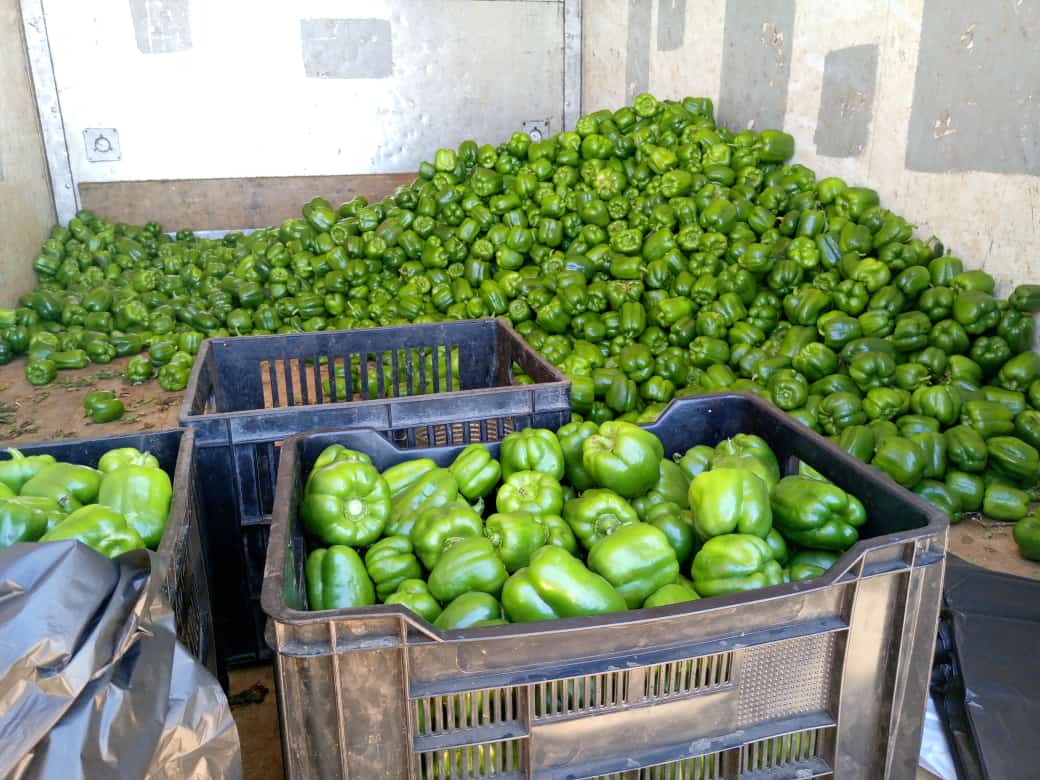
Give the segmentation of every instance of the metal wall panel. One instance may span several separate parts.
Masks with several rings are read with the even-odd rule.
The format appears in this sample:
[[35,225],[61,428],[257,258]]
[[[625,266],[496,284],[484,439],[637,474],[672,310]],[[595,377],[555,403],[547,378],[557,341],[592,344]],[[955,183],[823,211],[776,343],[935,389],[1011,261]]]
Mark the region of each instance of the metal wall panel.
[[440,146],[455,146],[466,137],[495,144],[526,126],[554,132],[576,119],[580,100],[580,0],[361,0],[255,4],[241,0],[83,3],[72,0],[22,0],[42,5],[53,76],[71,177],[76,188],[86,182],[330,175],[413,171]]

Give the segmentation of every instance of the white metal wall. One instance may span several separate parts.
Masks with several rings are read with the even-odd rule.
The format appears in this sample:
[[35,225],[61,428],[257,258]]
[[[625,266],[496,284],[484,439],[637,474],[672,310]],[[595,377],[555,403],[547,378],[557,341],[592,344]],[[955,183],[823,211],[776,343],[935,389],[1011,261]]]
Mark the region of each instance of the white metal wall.
[[413,171],[440,146],[456,146],[463,138],[502,141],[529,121],[546,123],[550,131],[560,131],[564,118],[564,0],[308,0],[290,3],[237,0],[122,0],[90,4],[79,0],[42,0],[74,182],[310,175]]

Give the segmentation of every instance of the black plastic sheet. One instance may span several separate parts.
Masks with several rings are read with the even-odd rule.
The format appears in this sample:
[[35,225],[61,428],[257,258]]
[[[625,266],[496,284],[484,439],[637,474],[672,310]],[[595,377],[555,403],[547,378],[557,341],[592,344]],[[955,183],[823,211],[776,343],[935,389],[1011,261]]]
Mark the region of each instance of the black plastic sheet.
[[967,779],[1024,780],[1038,777],[1040,762],[1040,742],[1037,738],[1037,725],[1040,721],[1040,674],[1036,673],[1040,651],[1040,582],[982,569],[951,555],[947,562],[943,610],[932,685],[954,744],[959,776]]
[[162,598],[159,577],[150,575],[158,560],[155,554],[137,550],[112,561],[76,542],[21,544],[0,550],[0,776],[18,778],[175,778],[196,777],[237,778],[241,776],[239,740],[226,697],[216,679],[177,642],[173,614]]

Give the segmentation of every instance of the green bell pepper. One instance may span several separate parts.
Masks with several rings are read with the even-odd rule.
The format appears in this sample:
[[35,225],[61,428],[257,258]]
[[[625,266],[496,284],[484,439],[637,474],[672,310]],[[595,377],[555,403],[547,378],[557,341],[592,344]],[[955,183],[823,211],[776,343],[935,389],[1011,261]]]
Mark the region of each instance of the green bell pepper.
[[25,374],[26,380],[31,384],[35,386],[43,386],[53,381],[56,377],[58,368],[55,362],[49,359],[38,359],[30,358],[26,365]]
[[0,483],[6,486],[15,493],[20,493],[23,485],[35,476],[45,467],[55,463],[54,457],[50,455],[38,455],[26,456],[17,449],[10,448],[6,451],[10,459],[0,462]]
[[508,434],[501,442],[501,456],[502,476],[507,480],[512,474],[522,471],[534,471],[549,475],[558,481],[565,473],[564,455],[555,433],[546,429],[526,429]]
[[502,470],[499,462],[493,459],[486,446],[480,443],[473,443],[464,448],[449,468],[458,485],[459,491],[468,501],[474,501],[489,494],[498,483],[502,475]]
[[677,452],[673,458],[689,482],[700,474],[710,470],[715,449],[706,445],[695,445],[680,456]]
[[413,553],[413,545],[407,536],[387,536],[372,545],[365,553],[364,560],[366,570],[375,587],[379,600],[384,601],[399,589],[406,580],[414,580],[422,576],[422,570],[416,557]]
[[733,437],[722,441],[716,446],[712,460],[712,468],[737,468],[750,470],[761,478],[769,488],[780,479],[780,469],[774,453],[762,438],[751,434],[738,434]]
[[820,425],[827,434],[832,435],[840,434],[846,428],[865,424],[868,418],[858,394],[849,392],[832,392],[821,400],[817,409],[817,418]]
[[1020,439],[1034,447],[1040,449],[1040,413],[1034,409],[1026,409],[1016,415],[1014,434]]
[[1027,516],[1030,497],[1027,492],[998,482],[992,482],[986,487],[982,509],[986,516],[995,520],[1006,521],[1016,521]]
[[586,490],[594,485],[591,475],[586,471],[583,461],[582,452],[584,441],[593,435],[597,434],[599,429],[595,423],[589,421],[568,423],[557,431],[557,438],[564,456],[566,480],[578,491]]
[[979,335],[996,326],[1000,318],[1000,313],[995,299],[988,293],[978,290],[967,290],[958,294],[955,298],[952,311],[953,319],[962,326],[969,335]]
[[991,337],[983,336],[976,339],[970,348],[969,357],[981,367],[986,377],[992,377],[1012,356],[1010,347],[1004,339],[998,336]]
[[399,583],[396,590],[385,599],[384,603],[388,605],[401,605],[429,622],[435,621],[442,611],[440,606],[430,593],[427,583],[421,579],[406,579]]
[[97,465],[98,470],[105,474],[126,466],[138,466],[159,469],[159,463],[155,456],[132,447],[124,447],[110,450],[101,456]]
[[549,543],[549,526],[544,522],[544,518],[520,511],[509,513],[497,513],[490,516],[485,524],[485,534],[491,541],[510,574],[528,565],[532,554],[537,550]]
[[695,557],[691,569],[695,591],[703,597],[739,592],[781,584],[783,577],[781,566],[773,558],[772,551],[764,539],[757,535],[736,533],[720,535],[708,539]]
[[847,549],[859,539],[858,530],[866,521],[866,512],[860,501],[835,485],[799,476],[790,476],[781,479],[774,488],[770,497],[773,519],[777,529],[788,539],[804,547],[841,551]]
[[467,537],[459,540],[443,550],[428,578],[431,594],[442,603],[447,604],[463,594],[473,591],[480,591],[497,597],[509,575],[491,540],[483,537]]
[[375,589],[362,560],[356,551],[347,546],[335,545],[325,549],[315,549],[307,558],[305,569],[309,609],[315,611],[366,606],[375,604]]
[[392,501],[396,502],[407,490],[418,482],[424,474],[437,468],[437,464],[431,458],[421,458],[419,459],[407,460],[386,469],[382,474],[389,487]]
[[133,384],[138,384],[150,380],[154,375],[155,369],[148,358],[142,355],[136,355],[130,359],[127,365],[126,373],[126,377],[129,382]]
[[16,543],[36,541],[50,528],[65,520],[66,516],[55,500],[49,498],[22,496],[0,496],[0,549]]
[[1035,324],[1034,319],[1031,315],[1022,313],[1013,309],[1009,309],[1003,313],[997,328],[997,335],[1006,341],[1014,354],[1025,352],[1031,349],[1035,336]]
[[689,490],[689,502],[695,531],[701,540],[732,533],[749,534],[765,538],[772,526],[772,514],[770,506],[768,484],[751,471],[739,468],[719,468],[714,464],[712,470],[698,476],[691,482]]
[[869,463],[873,457],[876,446],[876,435],[874,430],[864,425],[849,426],[842,430],[837,439],[838,446],[862,462]]
[[446,605],[444,609],[433,622],[438,629],[445,630],[460,630],[481,625],[496,624],[502,620],[502,608],[495,596],[479,591],[474,591],[461,594]]
[[158,372],[159,382],[161,389],[168,392],[181,392],[186,388],[190,377],[190,368],[185,366],[171,363],[160,367]]
[[657,482],[660,473],[659,464],[663,456],[663,446],[657,437],[633,424],[621,421],[609,421],[600,426],[599,432],[585,439],[582,446],[583,465],[596,484],[614,491],[627,498],[634,498],[646,492]]
[[1012,534],[1022,556],[1029,560],[1040,561],[1040,519],[1034,514],[1018,520],[1013,528]]
[[595,488],[586,491],[578,497],[569,499],[563,506],[563,518],[585,549],[590,549],[598,541],[613,533],[622,526],[639,522],[639,518],[635,509],[622,497],[609,489]]
[[54,499],[65,512],[69,513],[84,505],[93,503],[97,497],[103,475],[98,470],[78,464],[54,463],[45,466],[23,485],[19,495],[28,496],[40,496]]
[[506,616],[513,622],[526,622],[618,612],[626,610],[626,601],[605,578],[591,571],[578,559],[559,547],[547,546],[534,553],[528,567],[515,572],[503,586],[502,601]]
[[812,578],[823,574],[837,562],[840,553],[828,550],[802,549],[797,552],[790,560],[786,571],[788,580],[795,582]]
[[917,444],[910,439],[900,436],[886,436],[878,442],[872,465],[878,468],[904,487],[911,488],[921,479],[925,466],[925,455]]
[[1021,484],[1030,485],[1034,484],[1040,476],[1040,454],[1034,447],[1018,438],[1007,436],[995,436],[986,441],[989,464],[1001,473]]
[[97,497],[98,504],[109,507],[123,515],[127,522],[140,536],[148,548],[157,549],[166,526],[172,497],[172,487],[169,475],[162,469],[147,465],[133,465],[129,463],[103,473]]
[[961,406],[961,397],[955,386],[949,385],[934,386],[920,387],[913,391],[910,402],[910,407],[915,414],[936,418],[943,426],[949,426],[953,424],[960,418]]
[[308,532],[330,545],[365,546],[377,540],[387,525],[391,514],[391,502],[388,484],[371,464],[360,462],[336,462],[312,472],[300,509],[300,516]]
[[119,419],[123,414],[125,410],[123,402],[117,398],[113,391],[93,391],[84,396],[83,407],[87,416],[95,423],[105,423]]
[[94,338],[85,342],[83,348],[89,359],[92,363],[99,364],[109,364],[116,356],[116,352],[114,347],[108,341],[101,338]]
[[1040,355],[1031,351],[1020,353],[1003,364],[997,376],[997,380],[1000,385],[1008,390],[1022,392],[1026,391],[1032,383],[1040,378]]
[[943,512],[951,523],[957,523],[960,510],[958,498],[944,483],[934,479],[924,479],[914,487],[913,492],[923,498],[935,507]]
[[815,382],[830,374],[836,373],[838,366],[838,358],[834,350],[824,344],[817,342],[813,342],[803,347],[796,356],[792,357],[792,368],[801,374],[811,382]]
[[860,390],[865,391],[873,387],[887,386],[893,383],[896,363],[892,355],[882,352],[864,352],[853,357],[848,368],[849,374]]
[[693,588],[680,582],[664,585],[648,597],[643,604],[643,608],[650,608],[664,606],[696,600],[701,598]]
[[969,400],[962,405],[961,424],[970,426],[984,439],[988,439],[994,436],[1001,436],[1012,433],[1014,429],[1014,413],[1010,408],[996,401],[982,400]]
[[312,466],[311,472],[305,484],[306,493],[314,475],[322,469],[336,463],[360,463],[371,464],[371,459],[367,454],[349,449],[339,444],[332,444],[325,448],[317,457]]
[[957,502],[960,512],[977,512],[981,507],[983,502],[985,490],[985,482],[981,476],[958,470],[948,470],[945,476],[945,484],[948,490]]
[[971,473],[981,473],[986,467],[988,456],[986,442],[975,428],[963,424],[947,429],[944,433],[947,443],[947,455],[950,462],[960,470]]
[[523,511],[538,515],[559,515],[563,507],[563,490],[558,480],[546,473],[535,471],[519,471],[510,475],[499,489],[496,498],[496,506],[499,512],[510,512]]
[[928,431],[914,434],[907,437],[916,444],[924,457],[922,475],[923,479],[942,479],[947,469],[947,449],[946,440],[942,433]]
[[435,463],[428,459],[419,459],[399,464],[386,470],[383,476],[388,486],[388,491],[397,490],[396,498],[391,491],[391,509],[385,531],[389,535],[403,535],[410,536],[420,514],[427,509],[454,503],[458,497],[458,486],[450,470],[436,467]]
[[679,572],[679,565],[674,550],[663,532],[651,525],[644,523],[635,523],[620,527],[594,544],[589,552],[588,563],[591,570],[604,577],[625,600],[629,608],[639,608],[646,599],[661,586],[675,581]]
[[432,570],[446,548],[464,538],[481,536],[484,532],[484,525],[479,514],[463,501],[454,500],[447,503],[421,508],[410,532],[410,539],[418,556],[426,568]]
[[131,550],[143,548],[145,543],[123,516],[110,508],[95,504],[79,507],[40,538],[40,542],[68,540],[77,540],[108,557],[115,557]]
[[694,553],[696,544],[692,513],[681,508],[678,504],[671,502],[663,502],[652,507],[646,514],[645,521],[665,534],[676,555],[680,567],[684,567]]
[[876,387],[868,390],[862,404],[864,411],[871,420],[891,420],[904,414],[910,408],[911,396],[909,392],[898,388],[886,387]]
[[645,520],[645,515],[656,505],[667,502],[675,503],[682,509],[688,508],[688,493],[689,481],[683,471],[676,463],[668,459],[663,459],[660,464],[659,479],[648,493],[635,499],[631,502],[641,520]]

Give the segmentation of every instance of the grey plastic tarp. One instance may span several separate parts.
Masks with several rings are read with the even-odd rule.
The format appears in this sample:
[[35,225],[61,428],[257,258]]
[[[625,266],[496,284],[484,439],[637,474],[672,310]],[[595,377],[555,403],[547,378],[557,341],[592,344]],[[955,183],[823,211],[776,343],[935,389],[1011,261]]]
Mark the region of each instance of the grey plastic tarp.
[[161,595],[159,577],[150,575],[158,560],[155,554],[138,550],[111,561],[76,541],[44,544],[19,544],[0,550],[0,777],[75,780],[79,778],[241,778],[240,744],[226,697],[216,679],[176,639],[173,613]]

